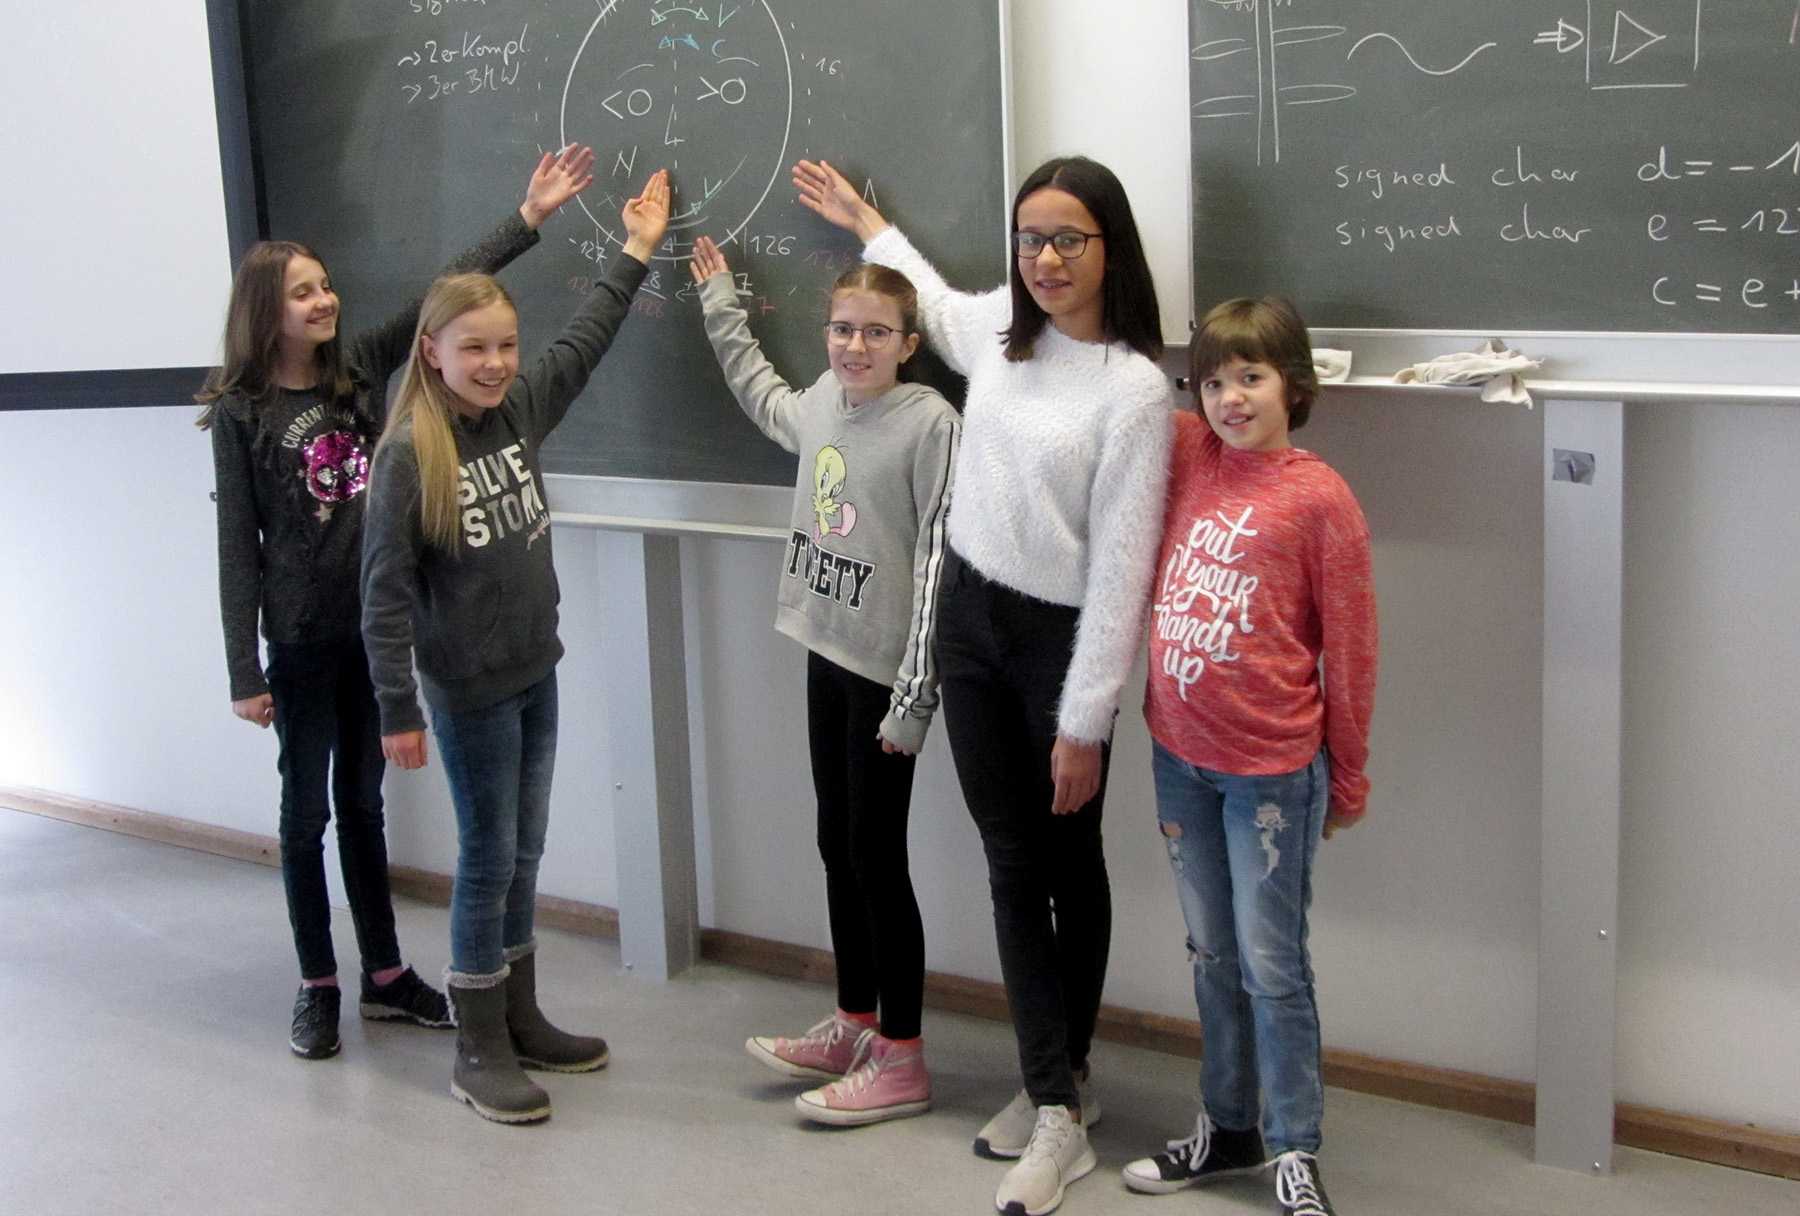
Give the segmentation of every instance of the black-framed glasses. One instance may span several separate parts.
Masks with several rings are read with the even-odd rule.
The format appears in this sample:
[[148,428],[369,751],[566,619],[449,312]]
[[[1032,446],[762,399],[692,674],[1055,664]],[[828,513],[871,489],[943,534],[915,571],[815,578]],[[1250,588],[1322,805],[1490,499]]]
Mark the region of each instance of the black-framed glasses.
[[861,334],[866,348],[870,350],[880,350],[886,347],[892,339],[903,331],[883,325],[875,324],[858,327],[842,321],[830,321],[823,326],[829,344],[840,347],[848,346],[855,334]]
[[1011,241],[1016,257],[1035,260],[1047,246],[1051,247],[1061,259],[1068,260],[1079,258],[1085,251],[1090,240],[1101,238],[1103,234],[1068,230],[1048,235],[1032,231],[1013,231]]

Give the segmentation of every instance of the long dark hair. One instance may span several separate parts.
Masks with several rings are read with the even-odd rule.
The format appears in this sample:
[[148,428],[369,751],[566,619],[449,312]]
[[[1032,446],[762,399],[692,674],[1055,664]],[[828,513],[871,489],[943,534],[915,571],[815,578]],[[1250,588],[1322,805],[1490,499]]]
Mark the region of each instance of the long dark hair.
[[[285,305],[285,274],[294,257],[305,257],[325,265],[315,252],[301,244],[289,241],[261,241],[244,255],[235,273],[224,332],[222,365],[212,370],[195,400],[205,406],[195,423],[203,429],[211,426],[218,400],[231,393],[257,404],[267,399],[274,390],[273,376],[278,356]],[[313,357],[319,385],[328,403],[343,401],[354,392],[342,362],[340,343],[336,335],[316,348]]]
[[[1016,231],[1020,206],[1027,197],[1047,187],[1062,190],[1079,200],[1093,217],[1103,238],[1106,262],[1102,288],[1102,325],[1106,340],[1121,342],[1154,361],[1164,352],[1159,311],[1153,281],[1129,201],[1119,179],[1104,165],[1085,157],[1056,158],[1039,167],[1020,185],[1012,207],[1012,225]],[[1049,317],[1030,295],[1020,270],[1018,257],[1009,258],[1013,322],[1003,334],[1006,339],[1005,357],[1014,363],[1029,359]]]

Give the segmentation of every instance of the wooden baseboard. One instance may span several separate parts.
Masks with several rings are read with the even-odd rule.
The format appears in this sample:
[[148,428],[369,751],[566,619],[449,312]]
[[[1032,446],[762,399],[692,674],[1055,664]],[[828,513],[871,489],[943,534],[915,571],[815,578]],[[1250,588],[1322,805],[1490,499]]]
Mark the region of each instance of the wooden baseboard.
[[[1528,1126],[1535,1122],[1535,1087],[1528,1083],[1329,1048],[1324,1051],[1325,1080],[1336,1087]],[[1615,1141],[1622,1145],[1793,1179],[1800,1179],[1800,1136],[1619,1102],[1615,1117]],[[36,790],[0,786],[0,806],[264,865],[279,865],[278,842],[268,837]],[[835,983],[835,963],[829,951],[718,929],[701,929],[700,953],[706,960],[771,975],[825,985]],[[1195,1021],[1103,1004],[1096,1030],[1097,1038],[1193,1059],[1200,1056],[1200,1031]],[[1002,1021],[1011,1021],[1003,987],[995,982],[927,971],[924,1002],[932,1008]],[[559,897],[539,895],[536,920],[545,926],[593,938],[618,940],[620,926],[616,909]],[[394,891],[432,904],[449,904],[451,877],[403,865],[389,870]]]
[[104,804],[34,789],[0,786],[0,806],[208,853],[275,867],[279,866],[279,842],[274,838],[164,815]]
[[1615,1107],[1615,1141],[1646,1150],[1728,1166],[1800,1181],[1800,1137],[1756,1127],[1705,1119],[1622,1102]]

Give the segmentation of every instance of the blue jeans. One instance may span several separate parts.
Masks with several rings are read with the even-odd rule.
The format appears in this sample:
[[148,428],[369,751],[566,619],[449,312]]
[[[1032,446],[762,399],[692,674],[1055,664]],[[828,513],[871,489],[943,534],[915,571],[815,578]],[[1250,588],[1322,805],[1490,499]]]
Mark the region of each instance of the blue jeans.
[[364,972],[400,966],[401,958],[391,903],[381,787],[384,769],[376,703],[360,634],[345,639],[320,643],[269,643],[266,677],[274,702],[274,728],[280,743],[281,801],[279,827],[280,856],[290,920],[303,979],[322,979],[337,974],[322,840],[335,802],[338,854]]
[[507,952],[532,942],[536,881],[545,842],[556,745],[558,706],[555,673],[509,699],[481,709],[453,714],[433,711],[433,724],[458,819],[459,854],[451,904],[451,980],[463,987],[487,987],[505,974]]
[[1305,769],[1272,776],[1235,776],[1193,766],[1157,745],[1152,760],[1158,811],[1188,930],[1203,1048],[1201,1095],[1207,1114],[1221,1128],[1244,1130],[1261,1124],[1268,1153],[1318,1150],[1323,1108],[1320,1031],[1306,940],[1312,869],[1329,801],[1329,761],[1323,748]]

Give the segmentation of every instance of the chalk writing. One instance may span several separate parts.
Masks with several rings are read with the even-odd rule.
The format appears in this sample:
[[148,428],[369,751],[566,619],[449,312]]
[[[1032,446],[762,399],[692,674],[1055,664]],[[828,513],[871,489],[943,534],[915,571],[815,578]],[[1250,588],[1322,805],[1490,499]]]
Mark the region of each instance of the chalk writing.
[[[616,149],[606,175],[623,189],[646,170],[639,153],[649,153],[649,164],[669,166],[672,178],[670,234],[709,233],[723,245],[742,232],[788,171],[794,108],[794,59],[785,34],[767,0],[714,0],[704,3],[657,0],[598,0],[599,12],[580,41],[564,83],[559,119],[564,140],[581,139]],[[621,245],[625,236],[607,199],[578,198],[604,243]],[[659,260],[686,257],[685,245],[657,251]]]
[[530,27],[528,22],[512,36],[498,36],[468,31],[443,39],[431,38],[397,56],[395,66],[404,77],[399,86],[408,103],[436,101],[456,96],[471,97],[518,85],[530,50]]

